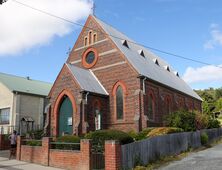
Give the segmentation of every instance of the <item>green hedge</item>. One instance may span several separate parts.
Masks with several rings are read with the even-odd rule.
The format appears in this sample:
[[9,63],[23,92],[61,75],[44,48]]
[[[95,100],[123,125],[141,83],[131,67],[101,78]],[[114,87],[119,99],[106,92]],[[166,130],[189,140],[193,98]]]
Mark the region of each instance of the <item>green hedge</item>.
[[[54,144],[50,147],[52,147],[52,149],[70,150],[80,150],[80,138],[78,136],[70,135],[65,135],[67,136],[62,136],[57,138],[54,142],[58,143],[56,144]],[[66,144],[69,143],[71,144]]]
[[42,146],[42,141],[30,140],[32,141],[26,141],[26,145],[33,146]]
[[130,143],[134,141],[132,137],[128,134],[124,132],[116,130],[101,130],[97,131],[91,132],[85,135],[85,138],[88,139],[92,139],[93,144],[96,143],[94,144],[99,144],[104,145],[105,140],[118,140],[121,144],[125,144]]
[[183,132],[183,129],[179,128],[171,127],[158,127],[160,128],[155,128],[150,131],[147,135],[147,137],[151,137],[163,135],[168,134]]

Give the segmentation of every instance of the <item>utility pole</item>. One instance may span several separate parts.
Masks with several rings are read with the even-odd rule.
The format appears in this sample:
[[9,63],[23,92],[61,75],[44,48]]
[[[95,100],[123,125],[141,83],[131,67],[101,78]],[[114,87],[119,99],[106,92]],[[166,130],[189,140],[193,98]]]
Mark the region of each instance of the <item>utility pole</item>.
[[8,0],[0,0],[0,5],[1,5],[7,1]]

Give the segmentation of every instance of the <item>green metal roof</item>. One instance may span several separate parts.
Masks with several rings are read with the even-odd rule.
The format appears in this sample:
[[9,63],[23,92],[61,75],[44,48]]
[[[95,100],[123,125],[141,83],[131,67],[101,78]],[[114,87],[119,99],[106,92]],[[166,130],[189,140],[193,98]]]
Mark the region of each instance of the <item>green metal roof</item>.
[[0,82],[6,86],[10,91],[15,92],[19,92],[31,94],[44,96],[48,96],[48,94],[52,86],[52,84],[50,83],[34,80],[27,78],[11,75],[3,73],[0,73]]

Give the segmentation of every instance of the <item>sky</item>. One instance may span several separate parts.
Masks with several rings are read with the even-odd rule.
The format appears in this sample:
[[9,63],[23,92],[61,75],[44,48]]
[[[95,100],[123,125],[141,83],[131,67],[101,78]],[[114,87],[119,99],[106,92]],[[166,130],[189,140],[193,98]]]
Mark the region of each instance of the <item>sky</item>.
[[204,65],[154,51],[153,52],[168,62],[193,89],[203,89],[211,87],[217,88],[222,86],[222,54],[222,0],[118,0],[40,0],[36,1],[32,0],[9,0],[0,7],[0,72],[26,77],[28,76],[32,79],[40,80],[53,83],[57,76],[68,55],[69,48],[72,48],[82,28],[64,21],[26,7],[20,4],[19,2],[61,17],[74,22],[84,24],[89,14],[92,14],[92,4],[95,3],[95,15],[102,20],[116,28],[135,41],[145,45],[151,47],[192,59],[211,64],[213,65]]

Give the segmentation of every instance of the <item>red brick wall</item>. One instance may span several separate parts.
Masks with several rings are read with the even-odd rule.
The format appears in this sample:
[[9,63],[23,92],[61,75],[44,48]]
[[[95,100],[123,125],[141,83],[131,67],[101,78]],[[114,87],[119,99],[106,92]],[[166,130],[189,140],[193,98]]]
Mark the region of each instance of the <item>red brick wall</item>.
[[0,150],[6,150],[10,148],[10,142],[6,135],[0,134]]
[[[89,48],[95,48],[99,56],[96,64],[91,69],[109,94],[108,98],[93,94],[89,94],[87,104],[85,104],[85,109],[82,108],[82,104],[77,104],[77,111],[76,115],[78,121],[74,123],[79,123],[79,133],[84,133],[87,131],[95,129],[94,122],[93,103],[95,100],[99,100],[101,104],[102,116],[102,128],[115,129],[126,131],[134,130],[137,131],[147,127],[147,121],[145,115],[147,102],[145,97],[142,92],[142,80],[138,79],[138,74],[135,70],[118,49],[115,44],[111,41],[109,37],[101,33],[103,31],[93,18],[89,17],[85,26],[94,28],[93,33],[97,32],[97,42],[88,46],[84,46],[84,38],[88,35],[89,29],[84,27],[77,40],[67,61],[68,64],[74,62],[75,66],[84,67],[81,60],[84,52]],[[179,108],[187,108],[201,110],[201,105],[200,101],[195,100],[190,97],[156,83],[150,81],[146,81],[146,91],[152,90],[155,96],[155,122],[149,122],[149,126],[156,126],[161,124],[163,116],[166,112],[165,99],[166,96],[171,99],[172,106],[171,110],[173,111]],[[80,90],[78,86],[74,81],[73,77],[68,73],[67,68],[63,68],[54,85],[52,92],[50,94],[53,109],[56,98],[63,89],[69,89],[75,97],[79,95]],[[117,120],[115,110],[115,98],[113,90],[114,85],[119,81],[124,82],[127,92],[124,97],[124,120]],[[55,114],[51,116],[52,121],[52,127],[55,128]],[[110,50],[117,50],[109,54],[101,55]],[[80,117],[80,113],[84,113],[85,117],[81,119]],[[116,64],[120,62],[122,63],[120,65],[110,66],[112,64]],[[89,127],[86,131],[86,125],[84,121],[88,123]],[[103,41],[102,43],[98,43],[99,41]]]
[[121,146],[118,141],[109,140],[111,141],[106,141],[105,144],[105,170],[119,170],[121,167]]
[[[166,98],[170,99],[170,111],[173,112],[180,109],[184,109],[191,110],[191,111],[196,110],[201,111],[201,101],[199,101],[187,95],[185,95],[175,90],[164,87],[155,83],[151,81],[146,81],[146,93],[143,95],[144,99],[144,109],[146,113],[147,111],[148,102],[147,100],[147,96],[151,91],[154,95],[155,101],[155,109],[154,122],[148,122],[148,126],[150,126],[161,125],[163,121],[163,117],[167,114]],[[143,116],[142,116],[143,118],[145,117]]]
[[[78,104],[78,97],[80,94],[80,88],[78,84],[74,81],[73,76],[69,71],[67,67],[67,66],[64,65],[54,84],[53,88],[51,90],[50,95],[49,93],[51,105],[51,135],[54,136],[58,135],[57,132],[57,121],[56,116],[58,116],[58,109],[56,112],[55,108],[55,104],[59,95],[65,90],[68,90],[75,99],[76,107],[78,108],[73,108],[74,112],[73,118],[74,117],[73,123],[75,126],[74,127],[73,125],[73,130],[75,133],[75,127],[76,126],[79,128],[81,128],[80,123],[81,123],[80,118],[80,104]],[[78,134],[78,129],[77,132]]]
[[50,149],[50,138],[44,138],[43,141],[42,146],[35,147],[31,146],[21,145],[22,142],[20,137],[18,137],[17,158],[19,160],[29,162],[56,167],[60,168],[76,170],[90,170],[91,168],[90,157],[91,159],[91,141],[89,140],[81,140],[80,146],[81,150],[79,151],[67,151],[52,149]]

